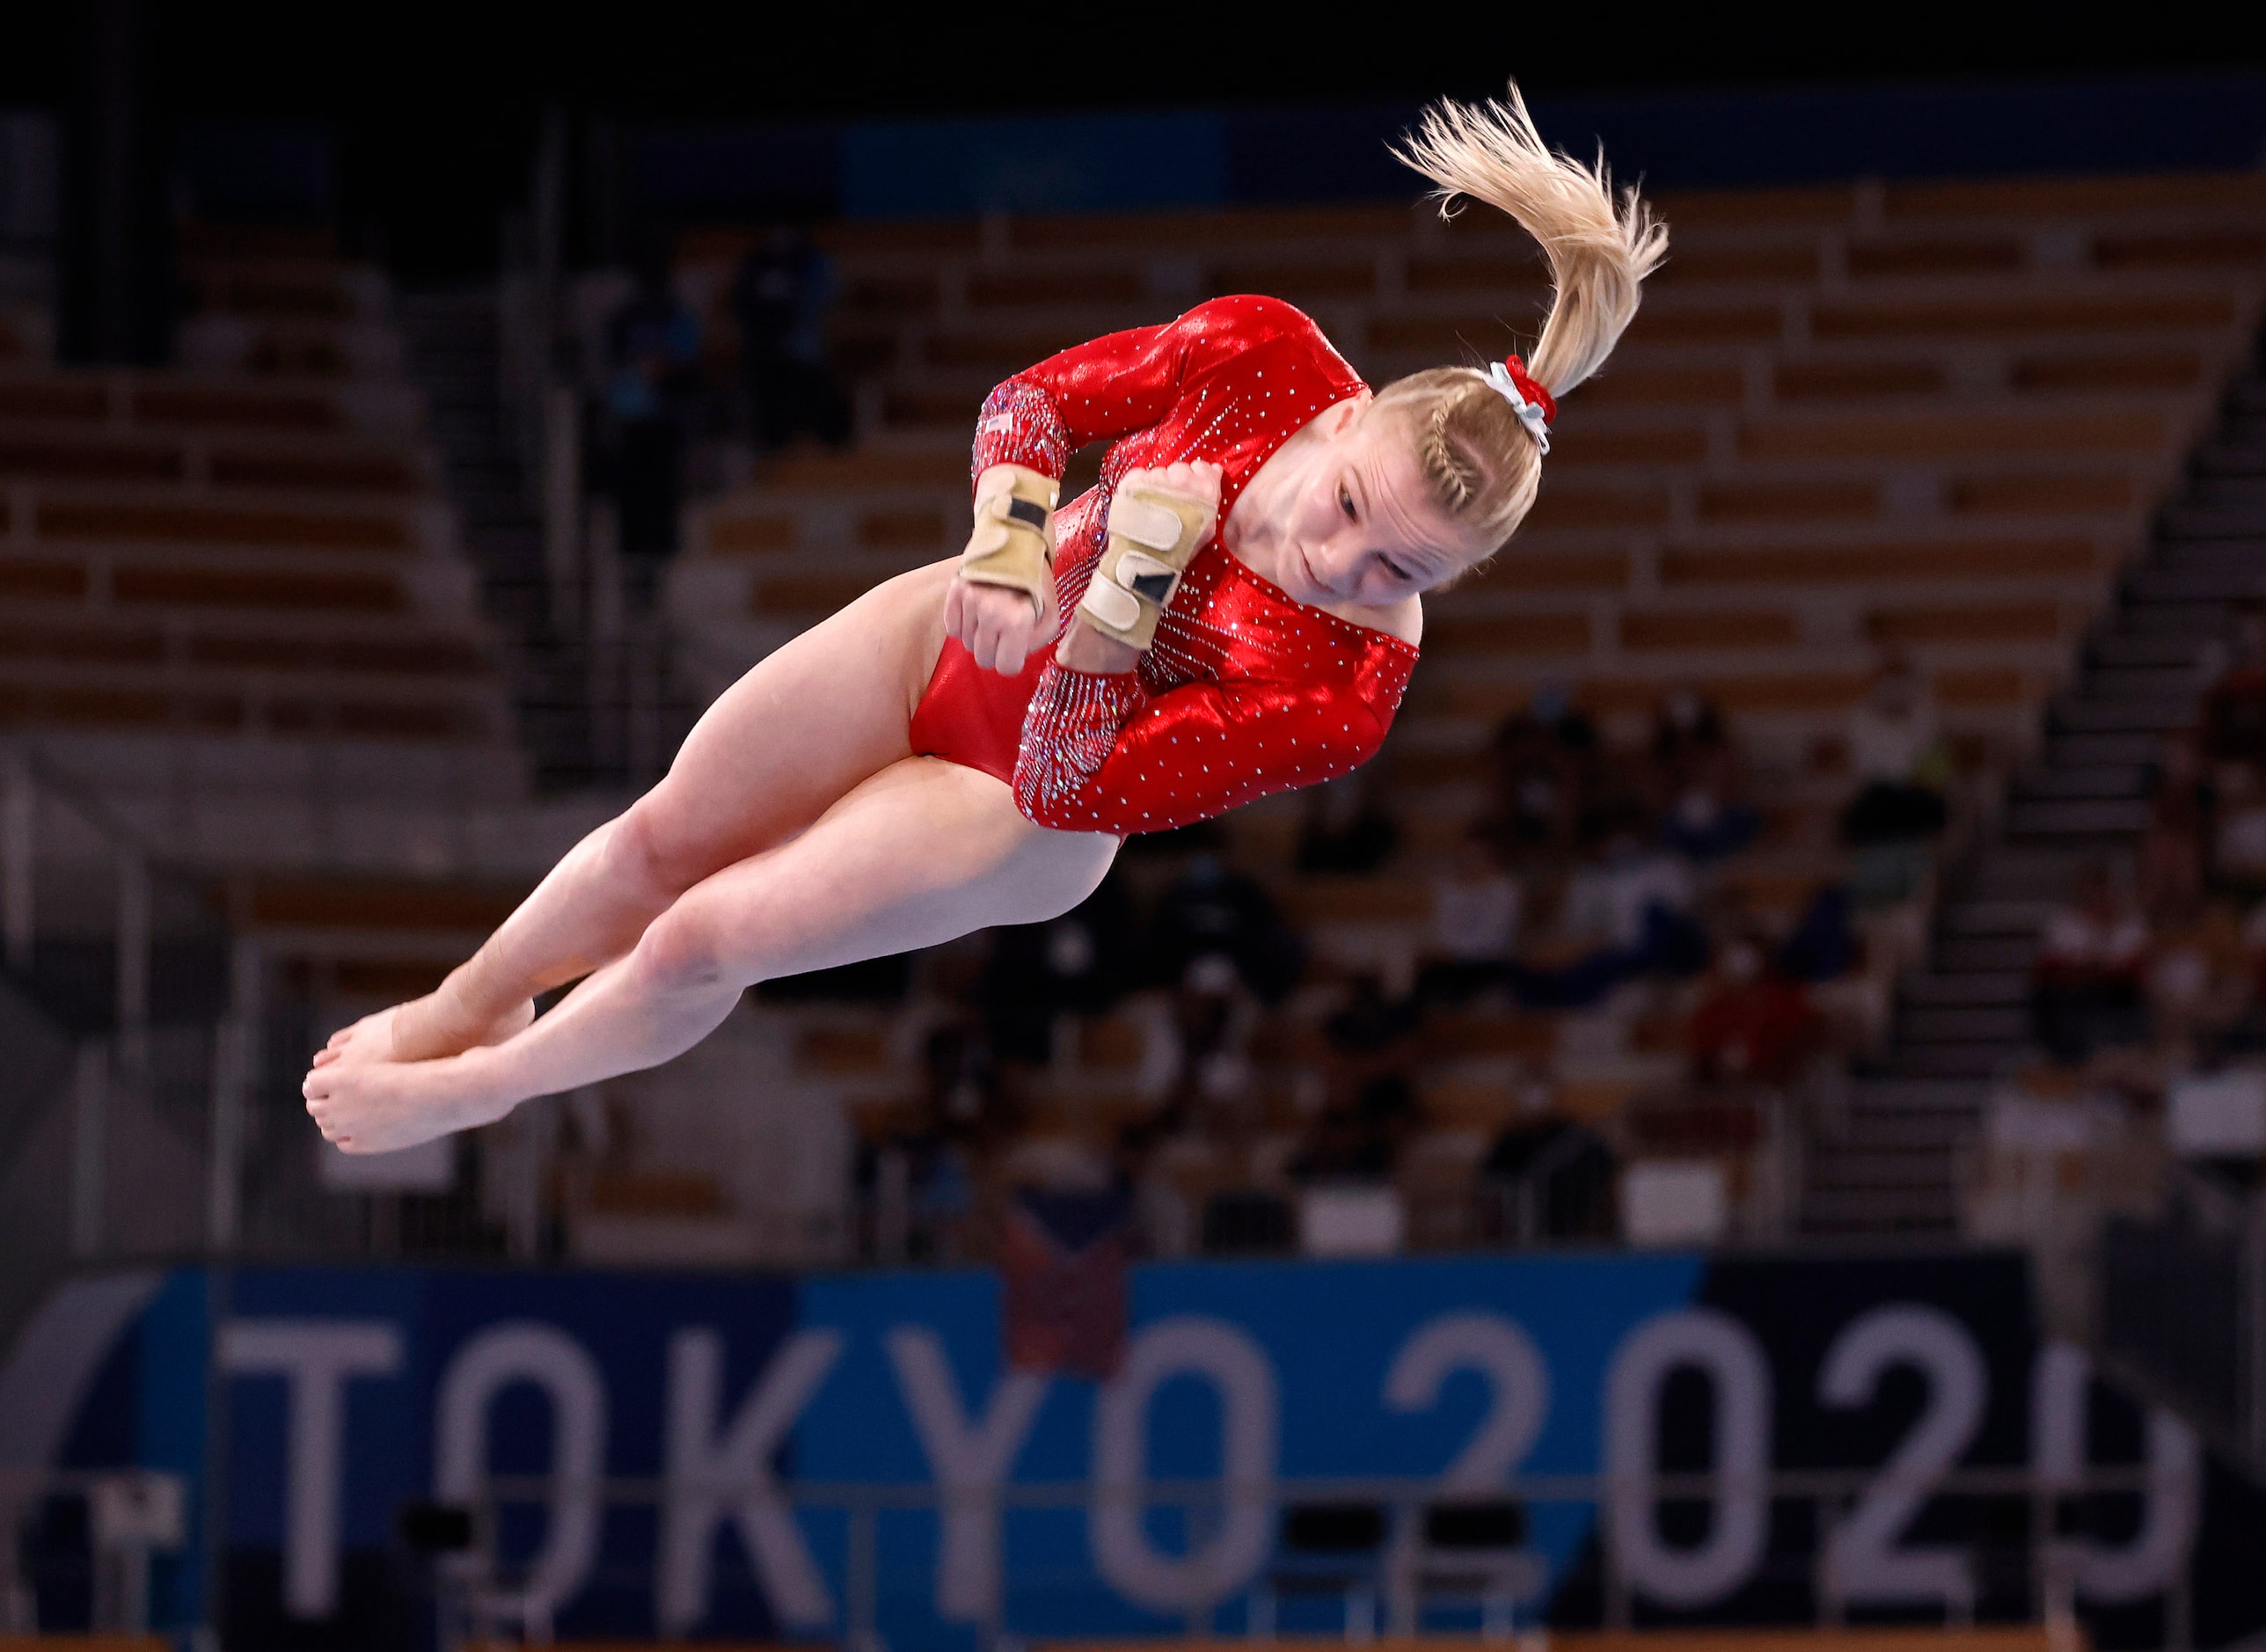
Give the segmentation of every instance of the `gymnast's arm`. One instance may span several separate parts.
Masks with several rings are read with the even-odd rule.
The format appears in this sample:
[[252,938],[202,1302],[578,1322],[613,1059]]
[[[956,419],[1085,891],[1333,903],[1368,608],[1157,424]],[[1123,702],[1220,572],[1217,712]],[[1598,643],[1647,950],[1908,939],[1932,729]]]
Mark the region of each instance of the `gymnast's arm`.
[[1056,830],[1128,834],[1159,830],[1218,815],[1260,797],[1342,775],[1375,754],[1389,727],[1398,691],[1359,680],[1351,671],[1300,683],[1260,681],[1191,682],[1151,697],[1134,672],[1110,674],[1078,670],[1057,661],[1044,671],[1027,715],[1013,780],[1018,805],[1029,820]]
[[1224,362],[1278,329],[1289,307],[1273,300],[1239,297],[1201,303],[1170,323],[1124,330],[1062,351],[1012,376],[992,391],[979,417],[972,463],[975,476],[998,464],[1016,464],[1059,481],[1071,453],[1096,441],[1115,441],[1162,421],[1190,379]]
[[[1171,323],[1122,331],[1064,350],[998,385],[983,406],[974,444],[972,469],[976,499],[1007,487],[1011,466],[1059,483],[1071,453],[1093,442],[1115,440],[1154,425],[1166,416],[1190,378],[1236,355],[1279,325],[1279,301],[1247,297],[1201,303]],[[947,598],[946,627],[984,668],[1015,674],[1038,639],[1053,633],[1056,619],[1050,571],[1039,568],[993,581],[989,590],[965,578],[954,581]],[[1138,656],[1087,626],[1072,625],[1064,645],[1065,660],[1078,669],[1100,672],[1129,671]]]

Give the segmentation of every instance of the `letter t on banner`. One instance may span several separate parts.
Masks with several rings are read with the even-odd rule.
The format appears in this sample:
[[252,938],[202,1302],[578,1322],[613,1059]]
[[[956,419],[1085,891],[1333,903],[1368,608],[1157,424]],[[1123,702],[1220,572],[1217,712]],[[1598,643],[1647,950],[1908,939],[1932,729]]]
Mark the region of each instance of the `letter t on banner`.
[[281,1376],[287,1385],[288,1423],[287,1483],[284,1514],[284,1604],[290,1616],[301,1619],[326,1619],[337,1611],[345,1388],[354,1378],[391,1377],[399,1372],[404,1356],[398,1328],[391,1322],[323,1319],[238,1319],[223,1326],[219,1349],[223,1367],[237,1376]]
[[663,1635],[680,1637],[706,1614],[712,1534],[727,1512],[735,1516],[774,1612],[781,1624],[799,1630],[825,1626],[834,1620],[834,1604],[771,1469],[772,1457],[843,1350],[840,1333],[818,1328],[797,1333],[781,1347],[727,1427],[716,1427],[722,1398],[724,1349],[720,1334],[704,1327],[679,1330],[671,1340],[668,1386],[666,1484],[656,1613]]

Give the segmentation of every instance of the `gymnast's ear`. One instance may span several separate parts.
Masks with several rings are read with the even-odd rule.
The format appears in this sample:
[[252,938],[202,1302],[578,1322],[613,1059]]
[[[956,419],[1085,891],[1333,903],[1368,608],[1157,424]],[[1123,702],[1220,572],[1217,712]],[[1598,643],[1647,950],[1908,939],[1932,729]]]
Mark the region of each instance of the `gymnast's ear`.
[[1325,434],[1334,438],[1345,436],[1359,426],[1375,398],[1365,387],[1356,396],[1332,405],[1317,418]]

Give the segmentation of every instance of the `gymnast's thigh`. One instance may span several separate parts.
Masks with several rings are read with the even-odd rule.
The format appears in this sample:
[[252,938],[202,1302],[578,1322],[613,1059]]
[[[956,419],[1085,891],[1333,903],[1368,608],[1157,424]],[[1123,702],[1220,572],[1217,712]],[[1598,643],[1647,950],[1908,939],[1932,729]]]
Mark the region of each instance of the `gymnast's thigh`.
[[648,933],[647,942],[708,958],[717,969],[747,982],[778,977],[941,943],[983,926],[1043,921],[1069,910],[1098,886],[1121,845],[1113,835],[1063,832],[1036,826],[1019,813],[1009,786],[990,775],[929,757],[910,757],[865,779],[796,838],[721,871],[684,893]]
[[709,707],[684,742],[664,779],[634,808],[650,852],[684,884],[771,847],[804,830],[859,783],[910,754],[910,720],[943,644],[943,598],[957,562],[948,559],[885,581],[757,662]]

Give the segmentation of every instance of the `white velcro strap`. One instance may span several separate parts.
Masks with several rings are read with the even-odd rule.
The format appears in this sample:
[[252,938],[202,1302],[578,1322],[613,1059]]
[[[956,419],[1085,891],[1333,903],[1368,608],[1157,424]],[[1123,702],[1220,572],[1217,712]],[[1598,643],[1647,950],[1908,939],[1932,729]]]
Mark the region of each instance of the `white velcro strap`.
[[1140,550],[1130,549],[1121,552],[1109,577],[1118,585],[1161,606],[1167,602],[1179,576],[1177,569]]
[[1184,529],[1181,518],[1169,508],[1156,501],[1121,493],[1113,499],[1108,519],[1108,530],[1151,550],[1168,552],[1177,548]]
[[1130,632],[1138,625],[1143,616],[1140,602],[1131,592],[1106,580],[1096,579],[1089,584],[1079,605],[1106,625],[1119,632]]

